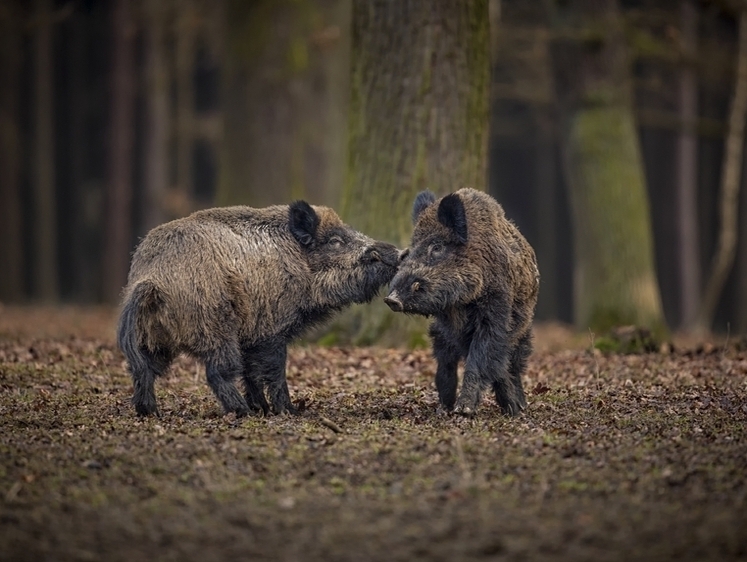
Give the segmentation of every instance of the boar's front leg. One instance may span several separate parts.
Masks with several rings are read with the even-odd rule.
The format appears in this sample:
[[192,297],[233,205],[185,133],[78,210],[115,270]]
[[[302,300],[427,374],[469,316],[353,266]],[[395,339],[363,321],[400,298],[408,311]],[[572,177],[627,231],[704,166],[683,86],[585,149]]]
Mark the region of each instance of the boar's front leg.
[[215,395],[222,405],[226,413],[235,412],[237,416],[245,416],[249,410],[248,405],[235,386],[234,380],[244,371],[238,346],[226,345],[226,346],[208,355],[204,359],[208,383]]
[[437,370],[435,380],[441,406],[448,411],[453,410],[456,400],[458,381],[457,371],[460,354],[457,342],[448,336],[446,332],[438,323],[434,323],[430,330],[433,352],[437,362]]
[[245,390],[245,398],[250,409],[256,412],[260,412],[266,416],[270,413],[270,409],[264,393],[264,381],[261,375],[261,371],[256,362],[257,353],[254,348],[246,346],[242,348],[242,354],[244,369],[243,375]]
[[286,379],[287,344],[283,342],[273,342],[258,346],[254,346],[245,353],[250,356],[253,378],[262,386],[266,387],[271,409],[276,414],[289,413],[294,414],[298,413],[296,408],[292,405]]

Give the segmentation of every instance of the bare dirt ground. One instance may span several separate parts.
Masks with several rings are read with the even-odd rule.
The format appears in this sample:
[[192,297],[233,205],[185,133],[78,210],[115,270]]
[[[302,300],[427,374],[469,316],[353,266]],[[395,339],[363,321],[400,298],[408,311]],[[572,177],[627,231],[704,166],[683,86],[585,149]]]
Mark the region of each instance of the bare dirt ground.
[[556,327],[538,328],[538,351],[531,359],[525,381],[531,406],[517,419],[504,418],[488,396],[475,419],[438,415],[433,379],[435,366],[428,351],[294,346],[289,356],[288,378],[294,400],[306,406],[301,416],[239,419],[222,415],[197,363],[183,357],[156,386],[162,418],[138,419],[129,403],[131,384],[113,340],[113,311],[0,308],[0,561],[236,560],[732,560],[747,559],[747,355],[741,341],[638,356],[603,355],[586,350],[589,343]]

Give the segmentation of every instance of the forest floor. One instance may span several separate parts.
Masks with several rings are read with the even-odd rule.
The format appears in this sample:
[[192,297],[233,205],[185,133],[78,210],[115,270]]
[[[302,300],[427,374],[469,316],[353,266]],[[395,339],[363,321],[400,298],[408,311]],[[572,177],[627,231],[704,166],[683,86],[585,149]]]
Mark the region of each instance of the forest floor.
[[131,385],[122,357],[114,344],[112,310],[0,308],[0,559],[9,561],[268,560],[726,560],[747,559],[747,348],[744,341],[677,347],[665,353],[623,356],[589,351],[587,342],[560,329],[538,327],[538,347],[524,379],[530,405],[522,417],[506,419],[488,396],[474,419],[439,414],[433,380],[435,366],[428,350],[294,346],[289,353],[288,379],[293,399],[306,407],[301,415],[242,419],[222,415],[198,364],[183,357],[156,386],[162,417],[138,420],[130,404]]

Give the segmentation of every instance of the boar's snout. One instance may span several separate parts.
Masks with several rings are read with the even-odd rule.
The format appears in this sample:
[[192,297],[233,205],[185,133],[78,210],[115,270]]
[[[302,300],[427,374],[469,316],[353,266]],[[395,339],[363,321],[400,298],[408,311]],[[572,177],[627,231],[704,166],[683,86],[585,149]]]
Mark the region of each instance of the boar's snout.
[[367,264],[381,262],[386,265],[394,267],[398,266],[399,256],[399,250],[394,246],[390,244],[382,242],[376,242],[365,250],[362,261]]
[[389,295],[385,297],[384,302],[389,306],[392,311],[397,312],[403,312],[403,305],[396,290],[392,290]]

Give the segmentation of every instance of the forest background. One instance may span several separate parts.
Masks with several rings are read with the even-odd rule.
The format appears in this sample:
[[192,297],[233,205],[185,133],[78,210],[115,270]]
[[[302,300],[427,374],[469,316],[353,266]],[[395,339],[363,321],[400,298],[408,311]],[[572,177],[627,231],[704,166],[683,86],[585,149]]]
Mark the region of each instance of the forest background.
[[[516,0],[453,2],[362,2],[347,0],[111,0],[2,0],[0,12],[0,303],[117,304],[134,245],[153,226],[204,207],[230,204],[269,205],[301,198],[335,207],[349,224],[404,247],[409,242],[409,210],[415,192],[428,187],[441,195],[467,184],[493,193],[536,250],[542,277],[537,319],[570,322],[583,331],[633,323],[659,330],[747,332],[747,228],[747,190],[743,189],[744,115],[747,95],[743,3],[728,0],[523,2]],[[356,325],[347,335],[360,344],[381,340],[394,322],[372,308],[373,326]]]

